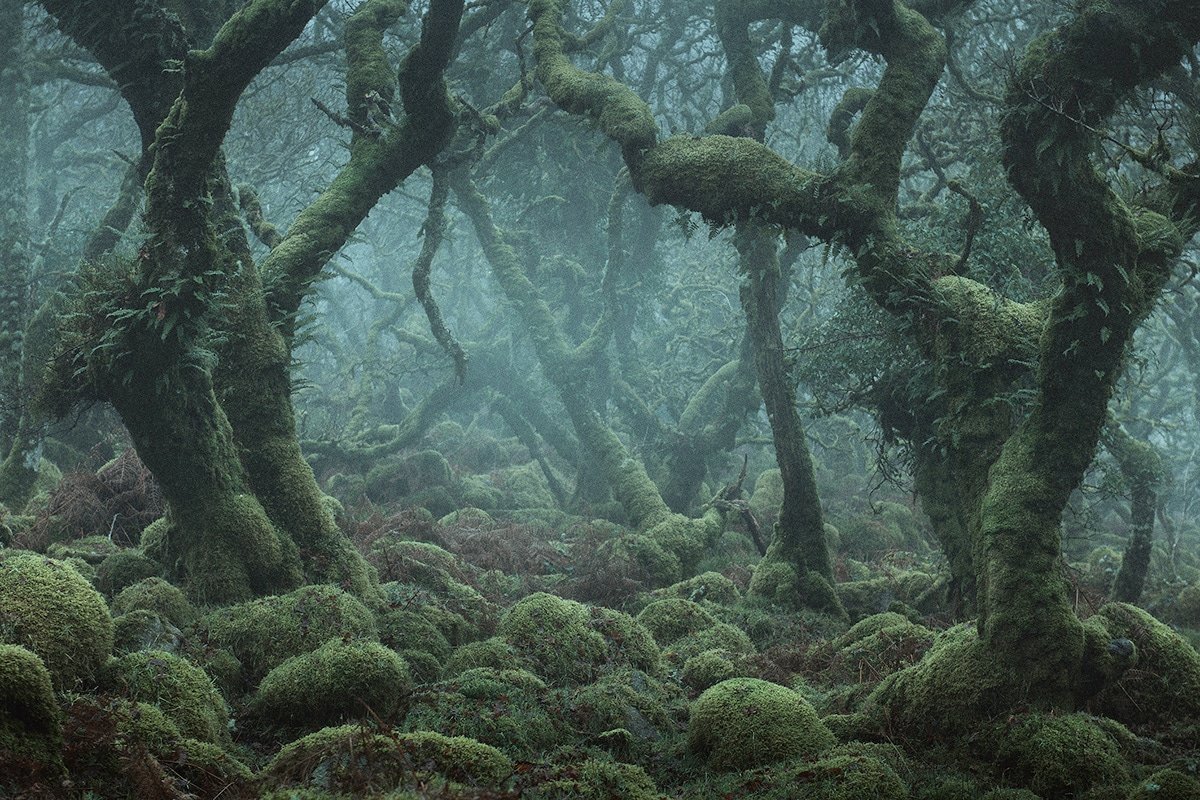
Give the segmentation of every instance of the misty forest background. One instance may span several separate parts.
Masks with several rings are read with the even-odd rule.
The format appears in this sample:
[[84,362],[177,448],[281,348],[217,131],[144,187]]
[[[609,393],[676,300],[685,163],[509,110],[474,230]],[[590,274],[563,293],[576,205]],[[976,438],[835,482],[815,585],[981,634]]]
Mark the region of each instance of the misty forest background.
[[976,798],[1200,798],[1200,260],[1200,5],[1184,0],[528,0],[200,0],[0,1],[0,795],[39,798]]

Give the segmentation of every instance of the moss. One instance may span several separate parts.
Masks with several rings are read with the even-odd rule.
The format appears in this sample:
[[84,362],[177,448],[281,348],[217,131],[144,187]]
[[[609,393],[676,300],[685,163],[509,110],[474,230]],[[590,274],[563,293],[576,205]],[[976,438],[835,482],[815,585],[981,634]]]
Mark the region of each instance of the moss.
[[668,645],[684,636],[710,628],[719,621],[699,603],[679,598],[654,601],[645,607],[638,615],[637,621],[643,625],[660,645]]
[[722,681],[737,677],[749,677],[738,655],[723,649],[710,649],[688,658],[684,663],[681,675],[681,683],[693,691],[701,692]]
[[214,644],[231,652],[242,665],[244,681],[254,685],[269,671],[290,657],[311,651],[330,639],[346,636],[373,640],[377,637],[375,623],[370,611],[358,600],[340,589],[330,586],[307,586],[285,595],[265,598],[218,610],[205,617],[199,624],[200,631]]
[[715,771],[736,771],[802,756],[818,755],[837,743],[832,734],[821,722],[811,705],[798,693],[783,686],[752,678],[734,678],[717,684],[704,692],[692,705],[688,729],[688,749],[705,760],[709,768]]
[[1129,800],[1188,800],[1192,798],[1200,797],[1200,780],[1177,770],[1168,768],[1156,771],[1144,780],[1139,782],[1133,792],[1129,796]]
[[665,588],[654,591],[651,595],[656,598],[678,598],[698,602],[703,600],[723,605],[731,605],[741,600],[743,594],[730,579],[717,572],[708,571]]
[[604,638],[606,649],[604,660],[606,666],[628,666],[654,674],[658,672],[660,661],[660,648],[646,627],[624,612],[597,606],[588,606],[590,627]]
[[440,662],[426,651],[401,648],[396,650],[397,654],[408,664],[414,682],[418,684],[425,684],[435,682],[440,677],[442,666]]
[[520,652],[531,666],[532,671],[553,685],[575,685],[589,682],[604,659],[608,650],[604,637],[591,626],[591,617],[587,606],[544,593],[535,593],[516,604],[502,618],[498,634]]
[[133,699],[156,705],[188,737],[223,746],[229,743],[229,713],[224,700],[209,677],[199,667],[176,655],[161,651],[142,651],[127,654],[108,663],[104,670],[104,684],[115,691],[124,693]]
[[501,637],[493,637],[488,639],[465,644],[454,650],[444,665],[443,677],[451,678],[465,671],[479,667],[487,667],[495,669],[508,669],[521,662],[521,658],[516,649]]
[[107,557],[116,553],[122,552],[122,548],[104,535],[92,535],[65,541],[54,542],[47,547],[47,556],[65,561],[70,558],[78,558],[93,565],[98,565]]
[[56,689],[67,689],[90,681],[108,657],[113,645],[113,624],[107,605],[95,589],[72,568],[61,562],[23,551],[0,558],[0,642],[24,646],[39,656],[49,671]]
[[501,492],[499,507],[507,509],[556,509],[558,505],[543,474],[536,464],[529,463],[523,465],[505,468],[492,473],[491,481]]
[[111,597],[126,588],[145,579],[161,577],[164,573],[163,565],[135,549],[126,549],[108,556],[97,567],[94,583],[97,589],[107,596]]
[[1192,584],[1181,590],[1176,598],[1174,612],[1174,618],[1180,625],[1191,628],[1200,628],[1200,584]]
[[442,517],[437,521],[439,526],[448,527],[487,530],[494,528],[497,524],[495,519],[484,510],[478,507],[467,506]]
[[377,616],[379,639],[382,643],[398,651],[403,649],[422,651],[433,657],[438,664],[444,663],[451,653],[452,649],[447,639],[435,625],[418,612],[406,609],[392,609]]
[[[33,768],[57,772],[61,770],[62,733],[59,711],[55,698],[50,674],[42,660],[34,653],[18,645],[0,644],[0,715],[0,789],[4,789],[10,770],[26,759]],[[13,774],[13,778],[22,779],[30,776]]]
[[512,761],[502,752],[496,748],[466,737],[456,736],[446,736],[432,731],[415,731],[398,737],[398,744],[415,764],[424,766],[432,764],[435,771],[452,779],[466,784],[494,787],[502,783],[513,771]]
[[250,796],[253,774],[246,765],[223,748],[200,740],[184,737],[173,752],[160,757],[160,762],[173,773],[181,778],[192,793],[200,797],[221,797],[223,792],[236,796]]
[[682,663],[691,657],[707,650],[716,649],[723,649],[734,653],[749,654],[754,652],[754,646],[747,634],[739,628],[728,623],[718,622],[712,627],[683,636],[671,643],[665,650],[665,656],[675,662]]
[[1136,649],[1136,664],[1125,672],[1115,684],[1107,687],[1094,699],[1093,705],[1097,712],[1127,724],[1160,723],[1165,720],[1200,716],[1200,654],[1181,637],[1142,609],[1123,603],[1110,603],[1101,608],[1096,617],[1103,620],[1110,639],[1129,639]]
[[113,615],[122,615],[134,610],[153,611],[176,626],[186,626],[195,620],[196,612],[181,590],[159,577],[148,577],[121,590],[114,598],[111,605]]
[[437,450],[427,450],[414,453],[402,459],[382,461],[371,468],[366,477],[365,488],[368,495],[376,502],[400,499],[431,487],[445,487],[453,484],[452,472],[445,458]]
[[493,608],[489,603],[484,610],[488,612],[485,616],[472,615],[470,608],[463,608],[444,598],[435,596],[419,587],[399,582],[391,582],[380,585],[390,607],[404,607],[417,612],[436,627],[453,647],[478,640],[496,626],[495,618],[491,615]]
[[886,745],[853,743],[833,748],[819,760],[795,760],[719,776],[711,776],[686,786],[682,796],[687,800],[715,797],[753,797],[759,800],[788,800],[798,797],[814,800],[857,800],[862,797],[877,800],[909,800],[909,788],[901,776],[908,771],[904,757],[893,747]]
[[264,677],[250,705],[253,715],[258,719],[287,728],[318,728],[352,719],[375,718],[390,719],[396,714],[414,686],[408,664],[393,651],[376,642],[348,641],[334,638],[311,652],[292,657],[273,669]]
[[412,706],[402,725],[406,731],[434,730],[447,735],[466,736],[496,747],[515,759],[531,759],[551,747],[564,733],[557,701],[552,700],[546,684],[528,671],[509,669],[476,668],[414,692]]
[[136,609],[114,618],[114,653],[121,654],[146,650],[158,650],[173,652],[178,650],[184,638],[181,630],[163,618],[158,612],[142,609]]
[[1074,795],[1095,786],[1111,786],[1125,783],[1130,779],[1129,770],[1115,740],[1088,715],[1079,713],[1058,716],[1035,713],[1008,724],[1001,735],[997,757],[1007,779],[1046,797],[1064,797]]
[[[619,729],[625,730],[633,743],[632,754],[642,759],[649,758],[660,741],[674,733],[676,727],[670,708],[682,699],[677,690],[673,690],[646,673],[635,669],[621,668],[589,685],[573,691],[567,702],[572,726],[575,730],[593,735],[599,735]],[[622,753],[627,761],[630,753]]]
[[523,791],[521,796],[530,800],[611,800],[616,797],[625,800],[665,800],[650,777],[641,767],[604,758],[588,757],[569,751],[562,754],[551,763],[538,768],[531,782],[533,785]]

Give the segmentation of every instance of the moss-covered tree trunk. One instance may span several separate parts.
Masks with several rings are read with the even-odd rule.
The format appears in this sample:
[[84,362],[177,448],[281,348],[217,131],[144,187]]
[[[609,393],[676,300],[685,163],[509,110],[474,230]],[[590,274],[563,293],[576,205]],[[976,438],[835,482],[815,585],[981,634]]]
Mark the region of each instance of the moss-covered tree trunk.
[[1142,594],[1149,569],[1158,496],[1158,488],[1162,481],[1163,467],[1160,455],[1150,443],[1136,439],[1113,419],[1105,431],[1105,446],[1117,462],[1130,496],[1130,532],[1121,563],[1111,591],[1111,599],[1118,602],[1137,603]]

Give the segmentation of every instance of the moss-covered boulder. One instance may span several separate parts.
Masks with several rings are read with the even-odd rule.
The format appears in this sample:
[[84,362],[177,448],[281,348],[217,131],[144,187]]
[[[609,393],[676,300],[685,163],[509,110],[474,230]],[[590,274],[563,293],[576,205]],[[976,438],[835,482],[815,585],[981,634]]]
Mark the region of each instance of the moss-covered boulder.
[[91,682],[113,649],[113,622],[103,597],[73,568],[59,561],[28,552],[15,552],[0,558],[0,643],[21,645],[39,656],[47,669],[56,688],[68,689]]
[[584,751],[565,749],[548,762],[534,767],[532,771],[522,776],[520,797],[530,800],[614,800],[666,800],[653,781],[642,768]]
[[1108,730],[1111,723],[1102,725],[1089,715],[1080,713],[1057,715],[1035,713],[1008,722],[1001,731],[996,764],[1003,772],[1007,781],[1023,786],[1043,797],[1071,797],[1094,787],[1110,787],[1123,785],[1130,780],[1129,768],[1117,742]]
[[659,657],[657,645],[646,630],[626,614],[608,609],[594,608],[544,593],[536,593],[518,602],[502,618],[498,631],[500,637],[518,652],[530,670],[552,685],[563,686],[584,684],[594,679],[604,667],[625,664],[643,670],[656,671]]
[[311,652],[292,657],[273,669],[265,676],[251,702],[251,711],[256,720],[290,729],[315,729],[355,719],[393,718],[413,688],[413,680],[407,663],[393,651],[377,642],[363,641],[344,641],[339,638],[327,642]]
[[622,729],[634,752],[622,752],[627,761],[631,755],[637,760],[649,756],[658,743],[676,732],[683,707],[683,698],[677,689],[639,670],[622,668],[572,692],[566,702],[574,730],[597,736]]
[[526,671],[510,669],[500,670],[482,667],[465,671],[454,678],[414,690],[410,711],[404,719],[403,729],[410,732],[432,730],[448,735],[469,737],[501,749],[512,758],[528,760],[552,747],[565,732],[562,716],[562,704],[540,678]]
[[734,678],[715,685],[704,692],[692,705],[688,728],[688,749],[715,771],[736,771],[804,756],[817,756],[837,743],[835,738],[818,717],[812,706],[798,693],[786,687],[753,678]]
[[183,631],[156,612],[143,609],[136,609],[114,618],[114,640],[113,653],[120,654],[148,650],[159,650],[174,653],[179,651],[184,641]]
[[710,628],[718,623],[717,618],[697,602],[676,597],[652,602],[638,614],[637,621],[646,627],[659,645],[664,646],[668,645],[684,636]]
[[223,746],[229,743],[229,711],[225,701],[209,676],[194,664],[174,654],[161,651],[140,651],[127,654],[111,661],[105,666],[103,685],[108,690],[158,707],[178,728],[184,736]]
[[743,655],[719,648],[706,650],[690,657],[684,662],[680,678],[682,684],[692,691],[699,693],[720,682],[737,677],[750,677],[751,673],[746,664]]
[[198,634],[212,645],[230,651],[241,664],[243,681],[248,685],[255,685],[272,669],[291,657],[311,651],[333,638],[377,640],[376,624],[371,612],[357,599],[336,587],[321,585],[303,587],[288,594],[260,599],[214,611],[198,623]]
[[[276,789],[313,789],[321,794],[288,793],[281,796],[336,796],[338,792],[358,797],[427,786],[432,776],[438,776],[470,786],[497,788],[513,771],[512,761],[497,749],[465,737],[448,736],[428,731],[401,734],[373,732],[360,725],[346,725],[322,729],[284,746],[261,773],[262,785]],[[392,797],[416,797],[406,792]]]
[[487,639],[468,643],[455,649],[444,665],[442,676],[449,679],[469,670],[482,667],[500,670],[509,669],[522,662],[517,650],[504,639],[500,637],[492,637]]
[[1129,800],[1191,800],[1200,797],[1200,781],[1193,775],[1189,775],[1174,769],[1160,769],[1137,784],[1132,794],[1129,795]]
[[191,624],[196,618],[196,611],[181,590],[160,577],[148,577],[126,587],[116,594],[111,604],[112,612],[115,616],[138,610],[152,611],[175,626],[182,627]]
[[[894,746],[877,744],[852,743],[834,748],[817,760],[796,759],[753,769],[713,776],[685,785],[681,794],[683,800],[706,800],[717,797],[725,798],[744,797],[759,800],[791,800],[798,798],[815,800],[910,800],[909,788],[902,776],[909,772],[902,754]],[[928,800],[974,800],[975,794],[960,796],[942,794],[923,796]]]
[[418,650],[426,652],[440,664],[444,663],[449,657],[452,651],[450,643],[438,628],[423,615],[416,611],[404,608],[387,610],[376,617],[380,642],[396,650]]
[[162,564],[146,555],[139,550],[130,548],[118,551],[108,556],[97,566],[93,583],[99,591],[110,597],[128,587],[148,578],[160,577],[165,573]]
[[63,744],[60,717],[49,672],[36,654],[18,645],[0,644],[0,795],[6,788],[19,788],[19,781],[51,777],[62,771],[61,755]]
[[742,593],[735,583],[727,577],[717,572],[707,571],[686,580],[673,584],[668,587],[654,591],[651,596],[657,599],[678,598],[695,602],[706,601],[722,605],[733,605],[742,599]]
[[1200,717],[1200,654],[1186,640],[1142,609],[1123,603],[1111,603],[1104,606],[1089,622],[1101,621],[1110,639],[1127,639],[1133,643],[1136,654],[1136,664],[1124,673],[1116,683],[1104,689],[1093,701],[1093,707],[1099,713],[1127,724],[1140,724],[1166,720]]

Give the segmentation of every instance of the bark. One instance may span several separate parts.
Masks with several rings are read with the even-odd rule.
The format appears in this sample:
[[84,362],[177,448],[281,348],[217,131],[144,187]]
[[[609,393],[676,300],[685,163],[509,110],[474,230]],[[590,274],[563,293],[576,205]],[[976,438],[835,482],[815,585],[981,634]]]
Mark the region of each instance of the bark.
[[1114,420],[1109,423],[1104,434],[1105,446],[1117,462],[1130,494],[1130,537],[1111,591],[1112,601],[1135,604],[1140,600],[1149,568],[1159,487],[1163,478],[1163,465],[1157,452],[1150,443],[1136,439]]

